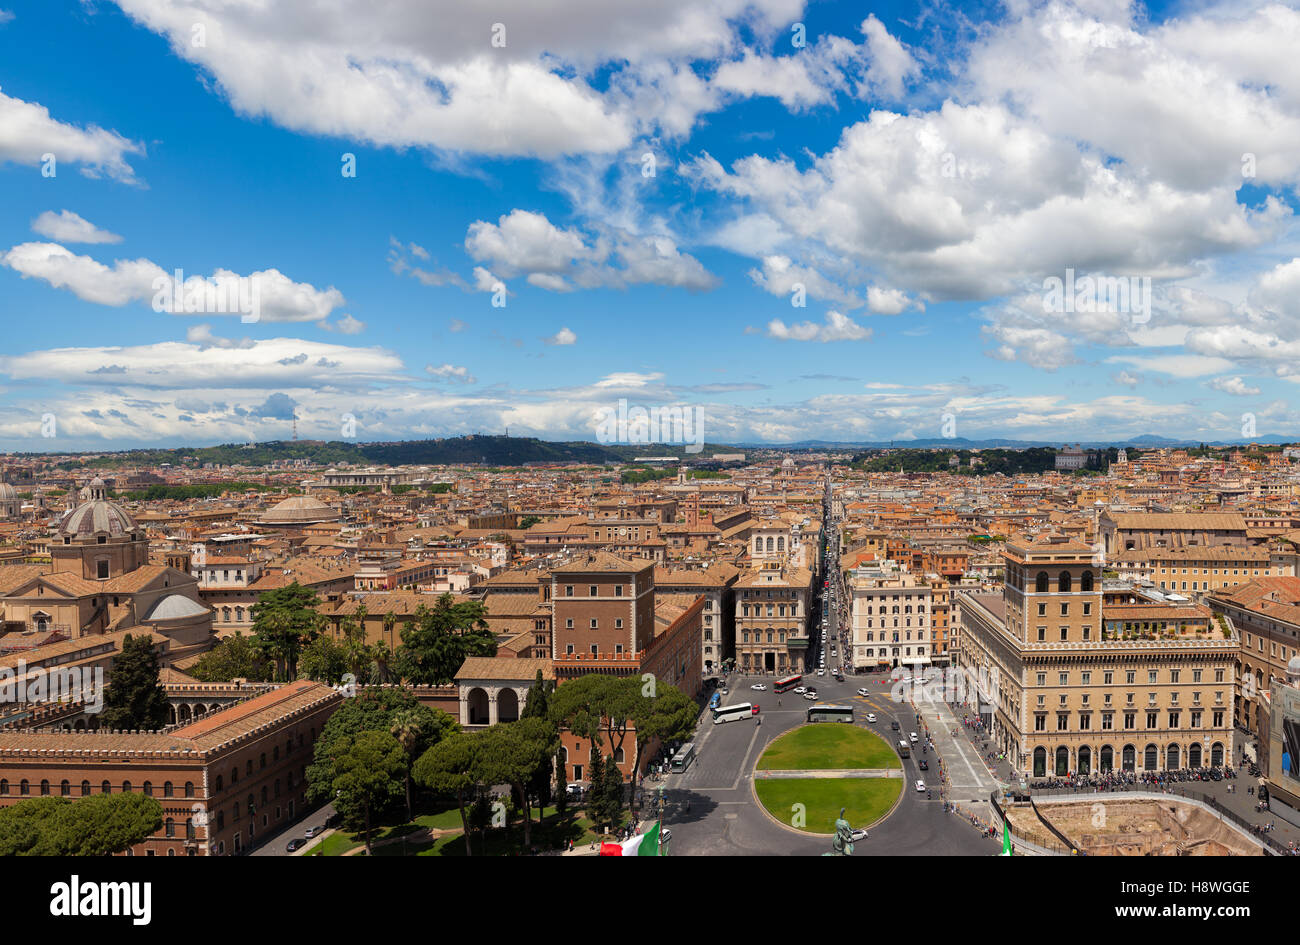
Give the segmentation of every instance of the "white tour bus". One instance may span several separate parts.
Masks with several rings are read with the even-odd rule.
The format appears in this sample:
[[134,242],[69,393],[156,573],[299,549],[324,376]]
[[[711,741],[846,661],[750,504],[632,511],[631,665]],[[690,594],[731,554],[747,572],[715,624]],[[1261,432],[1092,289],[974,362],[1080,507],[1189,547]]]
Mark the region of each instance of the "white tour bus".
[[757,713],[757,708],[749,703],[743,703],[735,705],[715,707],[712,711],[714,724],[749,718]]

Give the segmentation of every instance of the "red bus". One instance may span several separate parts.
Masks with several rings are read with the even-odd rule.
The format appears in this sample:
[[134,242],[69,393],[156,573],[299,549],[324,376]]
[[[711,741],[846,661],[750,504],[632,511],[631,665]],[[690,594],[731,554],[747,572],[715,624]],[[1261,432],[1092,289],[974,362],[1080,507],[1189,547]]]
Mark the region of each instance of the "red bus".
[[774,692],[779,693],[787,692],[800,684],[802,679],[802,675],[792,675],[778,680],[774,685]]

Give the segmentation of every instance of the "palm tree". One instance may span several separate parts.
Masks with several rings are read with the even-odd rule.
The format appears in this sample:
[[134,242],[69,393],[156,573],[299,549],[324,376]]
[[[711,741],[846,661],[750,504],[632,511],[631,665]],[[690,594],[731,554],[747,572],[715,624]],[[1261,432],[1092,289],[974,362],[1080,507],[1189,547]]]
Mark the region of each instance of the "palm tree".
[[382,685],[392,682],[393,678],[392,664],[394,656],[393,652],[386,642],[381,642],[370,648],[369,680],[371,684]]
[[408,823],[413,819],[411,796],[411,768],[413,761],[413,754],[423,733],[421,722],[415,712],[410,709],[404,709],[395,714],[389,731],[397,741],[406,755],[406,766],[405,783],[407,814]]

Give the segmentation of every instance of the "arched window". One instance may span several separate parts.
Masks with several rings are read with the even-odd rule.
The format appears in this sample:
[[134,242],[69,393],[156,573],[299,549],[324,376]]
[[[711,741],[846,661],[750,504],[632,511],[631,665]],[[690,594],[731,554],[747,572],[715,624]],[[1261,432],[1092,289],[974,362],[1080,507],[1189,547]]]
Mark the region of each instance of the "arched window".
[[195,830],[194,823],[192,818],[187,818],[185,823],[186,839],[191,840],[195,839]]
[[81,783],[81,796],[89,796],[91,792],[91,786],[89,780],[83,780]]
[[111,786],[109,781],[106,780],[101,783],[101,794],[111,794]]
[[66,797],[71,796],[71,783],[67,780],[63,780],[61,783],[61,796]]
[[1071,591],[1071,574],[1067,571],[1063,571],[1059,573],[1058,582],[1058,591],[1064,593]]
[[1092,571],[1087,571],[1081,576],[1080,585],[1080,591],[1089,592],[1093,590],[1094,582]]
[[172,782],[168,781],[165,781],[163,787],[163,796],[166,798],[170,798],[174,796]]
[[1039,571],[1036,577],[1035,589],[1036,593],[1047,593],[1049,590],[1049,574],[1045,571]]
[[20,795],[25,796],[29,795],[30,791],[29,782],[25,779],[20,780]]
[[1124,771],[1133,772],[1135,769],[1135,746],[1130,744],[1125,746],[1122,751],[1122,765]]
[[0,779],[0,795],[9,795],[9,782],[5,779]]
[[145,781],[143,785],[143,793],[147,796],[153,796],[153,787],[151,781]]
[[[184,796],[187,798],[192,798],[195,796],[194,791],[194,786],[193,782],[188,782],[187,780],[184,790]],[[219,777],[217,790],[220,790]]]
[[1144,752],[1144,769],[1150,771],[1158,770],[1158,751],[1157,746],[1150,744],[1146,748]]
[[1166,760],[1166,770],[1176,770],[1180,768],[1181,749],[1179,745],[1175,744],[1171,744],[1167,747]]
[[1057,776],[1063,776],[1069,774],[1069,751],[1065,746],[1061,746],[1056,750],[1055,757],[1055,766],[1054,771]]
[[1035,777],[1043,777],[1046,773],[1046,749],[1040,746],[1034,749],[1033,756],[1033,771]]
[[40,792],[41,796],[50,796],[50,782],[43,779],[40,784]]
[[175,823],[173,818],[170,817],[166,818],[164,823],[165,831],[165,837],[172,838],[175,836]]
[[132,783],[129,781],[124,781],[122,787],[122,791],[125,793],[130,793],[132,790]]
[[1211,765],[1217,767],[1222,766],[1224,759],[1224,745],[1220,742],[1215,742],[1211,747]]
[[1100,754],[1099,770],[1102,772],[1109,772],[1113,770],[1113,748],[1108,745],[1102,747]]

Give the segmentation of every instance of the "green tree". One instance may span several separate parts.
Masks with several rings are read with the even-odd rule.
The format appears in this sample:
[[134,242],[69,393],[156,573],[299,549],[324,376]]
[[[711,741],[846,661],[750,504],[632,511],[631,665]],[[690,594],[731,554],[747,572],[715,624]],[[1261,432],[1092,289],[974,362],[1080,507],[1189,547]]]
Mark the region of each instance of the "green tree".
[[[350,823],[358,823],[362,813],[359,808],[350,807],[347,801],[336,797],[332,786],[337,774],[335,762],[336,750],[334,743],[346,737],[354,737],[369,730],[390,733],[396,716],[404,710],[412,712],[419,721],[420,734],[413,755],[417,756],[429,746],[460,729],[458,723],[445,712],[420,704],[411,692],[401,689],[368,687],[359,690],[356,696],[348,699],[329,718],[315,744],[313,759],[306,772],[308,784],[307,796],[310,803],[322,803],[333,801],[341,816]],[[383,810],[375,810],[374,814],[379,815]]]
[[152,836],[162,825],[162,806],[155,798],[136,793],[94,795],[74,801],[60,797],[44,797],[24,800],[0,810],[0,856],[21,855],[48,856],[102,856],[120,853]]
[[526,704],[520,718],[548,718],[550,713],[550,702],[551,694],[555,688],[554,682],[545,680],[540,668],[536,674],[533,684],[529,690]]
[[390,728],[390,732],[402,747],[406,762],[406,770],[404,778],[407,815],[408,822],[413,819],[411,796],[411,771],[415,758],[416,749],[420,746],[422,734],[422,721],[419,713],[409,709],[402,709],[394,715]]
[[445,685],[451,682],[468,656],[495,656],[497,647],[495,639],[487,628],[485,606],[479,601],[456,602],[450,593],[441,595],[432,608],[421,605],[403,627],[400,635],[401,643],[397,650],[397,671],[405,681],[416,684]]
[[309,679],[334,685],[339,684],[345,673],[349,671],[348,654],[344,648],[326,636],[319,636],[304,647],[299,657],[298,666],[299,678]]
[[[655,742],[661,745],[676,741],[687,741],[694,733],[699,710],[695,702],[671,685],[656,682],[651,693],[646,693],[643,687],[638,693],[631,712],[635,744],[635,755],[632,775],[633,799],[637,796],[642,755],[646,747]],[[643,685],[639,678],[633,677],[632,682]]]
[[614,756],[610,755],[605,760],[598,817],[601,824],[613,828],[617,827],[622,819],[624,796],[624,779]]
[[166,725],[168,717],[168,704],[166,694],[159,681],[159,664],[152,640],[147,634],[136,635],[126,634],[121,651],[112,661],[107,697],[101,717],[101,727],[113,730],[156,730]]
[[485,741],[482,747],[480,780],[486,784],[508,783],[520,801],[524,819],[524,846],[531,846],[531,803],[529,786],[541,766],[548,764],[560,745],[555,726],[546,719],[530,718],[492,726],[479,735]]
[[224,682],[239,678],[260,682],[271,680],[272,668],[260,650],[256,647],[251,639],[239,632],[219,642],[199,659],[189,671],[194,678],[204,682]]
[[361,811],[364,825],[366,853],[371,855],[371,834],[372,812],[382,809],[401,791],[402,778],[406,768],[404,755],[400,745],[392,735],[381,731],[367,731],[354,736],[346,736],[335,743],[333,756],[335,776],[331,785],[337,797],[347,806]]
[[295,582],[287,586],[263,593],[254,607],[253,639],[259,650],[276,662],[277,678],[287,680],[296,677],[298,659],[302,649],[319,635],[323,624],[323,619],[316,609],[318,602],[315,592]]
[[467,856],[472,856],[470,820],[467,810],[467,802],[476,791],[479,783],[479,760],[482,741],[477,734],[470,734],[458,731],[447,736],[422,754],[414,766],[414,777],[417,783],[435,793],[454,796],[461,816]]

